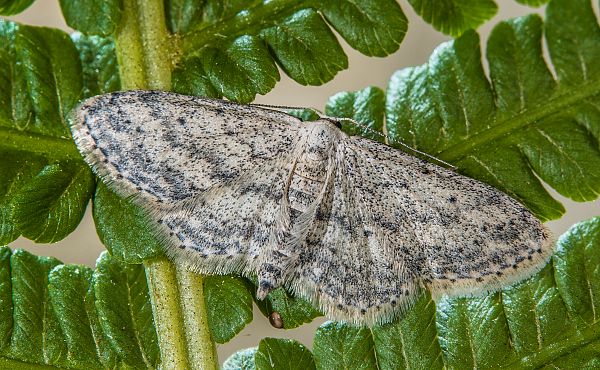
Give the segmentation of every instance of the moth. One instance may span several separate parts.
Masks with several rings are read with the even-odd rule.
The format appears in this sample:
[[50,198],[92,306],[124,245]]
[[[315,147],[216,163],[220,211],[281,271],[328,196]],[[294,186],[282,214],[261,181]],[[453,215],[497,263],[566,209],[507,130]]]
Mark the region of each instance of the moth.
[[262,107],[158,91],[127,91],[92,97],[81,104],[71,117],[72,134],[81,153],[97,175],[117,193],[129,197],[149,212],[169,257],[203,274],[237,274],[258,279],[257,297],[263,300],[272,289],[282,286],[318,307],[328,318],[360,325],[371,325],[392,320],[409,308],[422,289],[429,289],[434,297],[481,294],[520,281],[541,269],[554,249],[549,231],[519,202],[490,186],[380,143],[341,132],[336,119],[325,117],[308,123],[282,112]]

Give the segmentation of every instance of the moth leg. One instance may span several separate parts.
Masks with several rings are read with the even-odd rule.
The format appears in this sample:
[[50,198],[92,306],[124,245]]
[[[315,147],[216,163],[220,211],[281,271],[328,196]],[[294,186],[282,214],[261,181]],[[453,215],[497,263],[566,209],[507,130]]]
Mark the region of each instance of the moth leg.
[[283,284],[286,272],[288,271],[293,259],[293,255],[287,251],[283,250],[272,250],[262,263],[260,265],[257,272],[258,276],[258,287],[256,295],[259,300],[264,299],[270,292]]
[[278,221],[269,241],[268,246],[261,254],[257,268],[258,286],[256,296],[259,300],[263,300],[271,291],[282,285],[285,272],[290,266],[292,253],[286,247],[284,240],[289,240],[290,221],[290,207],[288,194],[292,179],[304,141],[302,139],[300,144],[294,151],[293,158],[289,166],[285,182],[284,189],[279,211]]
[[[282,285],[295,264],[298,256],[297,239],[290,234],[288,222],[283,222],[283,230],[279,232],[274,233],[269,243],[271,247],[264,250],[260,256],[257,270],[258,284],[256,295],[258,299],[262,300],[273,290]],[[282,208],[280,212],[280,219],[286,219],[289,215],[287,202],[284,200]]]

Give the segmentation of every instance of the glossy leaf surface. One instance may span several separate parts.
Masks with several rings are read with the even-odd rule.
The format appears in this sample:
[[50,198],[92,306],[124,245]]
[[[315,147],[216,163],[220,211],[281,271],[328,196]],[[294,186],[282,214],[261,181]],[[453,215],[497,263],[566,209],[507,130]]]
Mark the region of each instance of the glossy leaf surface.
[[160,360],[144,271],[140,266],[129,266],[121,265],[107,254],[101,255],[95,270],[82,265],[65,265],[53,258],[35,256],[21,250],[12,251],[6,247],[1,247],[0,255],[0,355],[5,366],[12,368],[33,368],[37,365],[48,365],[54,368],[97,369],[127,366],[133,369],[156,368]]

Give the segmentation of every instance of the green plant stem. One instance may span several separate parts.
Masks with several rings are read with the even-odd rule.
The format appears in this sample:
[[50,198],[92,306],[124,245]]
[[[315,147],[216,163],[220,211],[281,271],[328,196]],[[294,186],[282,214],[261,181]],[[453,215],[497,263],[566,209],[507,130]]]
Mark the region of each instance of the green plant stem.
[[177,268],[177,274],[183,313],[184,324],[188,346],[189,361],[194,369],[204,369],[208,370],[217,369],[217,360],[216,349],[214,345],[208,325],[208,318],[206,306],[203,294],[203,276],[189,271],[184,268]]
[[138,21],[141,38],[143,55],[144,69],[146,76],[147,87],[151,89],[167,90],[171,90],[171,53],[169,49],[168,36],[166,25],[164,9],[164,5],[162,0],[137,0],[138,8]]
[[123,89],[142,89],[147,88],[146,79],[146,74],[143,67],[144,54],[140,28],[137,19],[138,7],[136,1],[132,0],[123,0],[123,11],[121,23],[116,35],[115,42],[117,59],[119,66],[121,84]]
[[148,260],[144,262],[148,284],[150,288],[150,292],[153,312],[158,337],[161,356],[161,363],[163,368],[172,369],[189,369],[188,356],[186,342],[186,334],[182,325],[183,321],[179,298],[180,298],[175,267],[168,259],[161,257],[154,259]]
[[[216,369],[218,362],[214,343],[211,338],[209,330],[202,286],[202,277],[185,271],[177,272],[173,264],[167,259],[163,257],[144,262],[151,298],[154,320],[156,325],[163,368],[208,369]],[[124,0],[122,22],[115,41],[122,85],[122,89],[150,89],[171,90],[171,80],[172,54],[169,45],[164,12],[163,0]]]
[[165,21],[163,0],[123,0],[123,14],[121,24],[117,33],[115,42],[122,86],[123,89],[150,89],[171,90],[171,53],[169,49],[168,36]]

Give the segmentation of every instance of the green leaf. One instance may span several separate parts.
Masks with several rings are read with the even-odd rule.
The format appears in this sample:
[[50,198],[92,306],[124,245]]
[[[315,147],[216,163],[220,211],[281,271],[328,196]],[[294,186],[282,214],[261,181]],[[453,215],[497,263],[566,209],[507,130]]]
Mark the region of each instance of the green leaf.
[[117,368],[121,363],[121,361],[118,354],[114,351],[109,339],[105,334],[102,328],[101,321],[104,317],[100,317],[95,305],[96,299],[94,288],[95,287],[91,284],[84,297],[85,308],[87,313],[91,332],[93,335],[98,357],[104,368]]
[[496,364],[510,363],[514,359],[510,344],[510,335],[499,293],[480,298],[469,299],[463,298],[448,300],[443,300],[438,303],[437,327],[440,338],[440,345],[445,354],[446,362],[450,368],[478,367],[485,368],[491,368]]
[[307,108],[302,108],[304,109],[294,109],[286,110],[287,113],[300,119],[303,121],[315,121],[319,119],[320,115],[315,110]]
[[115,32],[119,24],[121,16],[121,0],[115,0],[93,1],[85,0],[60,0],[60,4],[62,12],[67,24],[72,28],[77,30],[85,34],[89,34],[103,36],[108,36]]
[[595,14],[589,1],[583,0],[576,0],[571,2],[564,0],[550,2],[546,11],[547,22],[545,29],[548,45],[548,49],[559,80],[562,84],[574,86],[585,85],[596,85],[600,68],[595,62],[600,55],[600,31]]
[[[550,358],[556,359],[557,368],[559,363],[575,363],[576,359],[581,358],[580,364],[593,360],[585,353],[599,346],[598,318],[593,313],[599,307],[593,295],[600,289],[597,278],[600,260],[600,218],[595,218],[575,225],[560,237],[552,263],[554,271],[543,270],[536,278],[529,281],[528,292],[516,291],[516,295],[522,293],[537,298],[535,302],[539,302],[534,311],[538,335],[526,337],[526,332],[520,337],[528,339],[528,348],[522,344],[520,353],[529,353],[529,357],[522,358],[519,363],[528,365],[546,361]],[[559,359],[562,353],[567,354]],[[575,285],[582,282],[583,286]]]
[[278,62],[286,73],[293,79],[303,85],[320,85],[332,79],[337,72],[347,68],[348,64],[347,58],[335,37],[318,13],[312,10],[302,10],[287,18],[282,24],[263,30],[262,35],[273,51]]
[[57,316],[59,325],[64,336],[68,351],[64,360],[64,365],[79,368],[100,368],[101,364],[97,356],[96,347],[88,316],[88,311],[84,298],[90,286],[92,270],[86,266],[68,265],[59,265],[50,272],[48,279],[48,292],[54,311]]
[[100,320],[100,324],[111,346],[125,364],[134,367],[141,366],[155,368],[159,360],[159,352],[146,280],[145,271],[141,265],[122,265],[110,257],[107,253],[103,253],[98,260],[96,270],[93,277],[93,287],[96,300],[95,305]]
[[109,251],[113,257],[122,262],[130,264],[140,263],[147,259],[163,255],[163,248],[152,224],[146,211],[129,201],[118,196],[102,183],[100,182],[96,188],[93,205],[93,215],[99,238]]
[[326,114],[338,117],[352,118],[361,124],[359,125],[347,122],[342,122],[342,130],[349,135],[360,135],[378,141],[383,141],[384,108],[385,94],[381,90],[375,87],[369,87],[357,92],[341,92],[331,97],[328,102],[326,108]]
[[208,276],[204,278],[204,292],[207,309],[208,319],[208,323],[211,331],[211,335],[215,342],[220,343],[226,343],[241,331],[247,324],[251,322],[253,317],[252,302],[252,296],[248,289],[248,285],[245,280],[239,277],[229,276]]
[[165,0],[165,14],[169,31],[172,33],[183,33],[187,32],[197,19],[201,18],[205,1],[189,0]]
[[204,18],[203,21],[207,23],[212,24],[225,21],[227,19],[246,9],[251,9],[260,4],[261,0],[251,0],[247,1],[241,0],[229,0],[225,1],[219,0],[208,0],[204,2],[203,13]]
[[364,1],[338,0],[323,2],[321,10],[328,21],[345,40],[357,50],[368,56],[386,56],[396,51],[407,30],[407,19],[395,0],[379,1]]
[[76,49],[67,34],[58,30],[40,27],[19,26],[14,36],[16,61],[15,70],[15,81],[27,90],[18,90],[16,94],[23,94],[17,98],[23,99],[21,106],[16,106],[18,115],[15,120],[21,130],[26,129],[30,132],[60,137],[69,137],[69,129],[66,121],[68,113],[75,107],[81,97],[81,67]]
[[202,54],[201,62],[208,78],[220,95],[241,102],[249,102],[253,100],[256,93],[265,94],[272,89],[279,79],[279,73],[263,41],[255,37],[247,36],[242,36],[223,49],[213,48],[206,48]]
[[191,57],[184,60],[177,69],[173,70],[172,78],[173,90],[182,94],[202,96],[216,98],[220,98],[222,96],[213,85],[210,79],[205,71],[200,57]]
[[468,29],[475,29],[486,21],[492,18],[497,13],[497,4],[492,0],[408,0],[417,14],[418,14],[427,22],[431,24],[438,30],[446,34],[454,36],[459,36]]
[[20,208],[15,206],[12,202],[16,193],[42,170],[45,162],[43,158],[32,156],[24,156],[22,153],[9,151],[0,151],[0,157],[4,159],[0,163],[0,173],[2,173],[2,177],[0,177],[0,244],[7,244],[13,241],[19,237],[21,233],[16,224],[14,214]]
[[557,273],[555,277],[557,290],[563,298],[567,309],[571,313],[575,313],[575,319],[590,324],[595,323],[598,319],[595,313],[600,307],[600,302],[595,298],[600,291],[599,269],[600,259],[599,247],[600,243],[600,234],[599,229],[600,218],[595,218],[590,221],[579,224],[570,229],[559,241],[559,246],[553,260]]
[[64,238],[76,228],[84,214],[86,206],[94,188],[94,182],[90,168],[79,163],[63,163],[46,166],[32,179],[15,194],[11,204],[14,208],[13,218],[18,228],[24,236],[37,242],[46,243],[55,242]]
[[255,361],[255,355],[258,349],[257,347],[252,347],[254,348],[249,348],[238,351],[233,354],[225,360],[221,369],[224,370],[256,370]]
[[313,350],[316,364],[318,369],[377,369],[377,364],[375,354],[373,341],[370,330],[366,328],[353,327],[339,322],[327,322],[318,328],[314,339]]
[[10,345],[11,334],[13,329],[13,311],[12,292],[11,271],[10,262],[11,252],[9,248],[3,247],[0,250],[0,354]]
[[28,8],[35,0],[0,0],[0,14],[5,16],[18,14]]
[[549,0],[515,0],[519,3],[530,6],[537,7],[538,7],[545,4],[549,2]]
[[93,178],[88,168],[83,162],[71,138],[67,125],[67,115],[80,99],[82,90],[81,67],[76,49],[67,35],[61,31],[44,28],[23,26],[0,20],[0,82],[4,88],[0,90],[0,152],[4,161],[0,165],[3,175],[0,179],[0,242],[8,243],[22,234],[39,242],[51,242],[60,240],[70,233],[77,225],[82,216],[93,189]]
[[443,367],[442,351],[437,338],[437,332],[435,323],[436,307],[429,293],[424,293],[416,301],[414,307],[405,314],[402,319],[389,324],[373,327],[372,333],[378,365],[383,369],[399,367],[410,369],[416,368],[429,369],[438,369]]
[[180,47],[181,59],[173,72],[173,87],[176,92],[206,94],[210,96],[223,95],[229,99],[247,102],[252,100],[257,93],[266,94],[280,78],[274,63],[278,63],[286,74],[301,84],[320,85],[330,80],[340,71],[347,68],[347,57],[323,16],[352,47],[367,55],[385,56],[396,51],[405,34],[407,23],[402,10],[394,0],[367,0],[359,2],[344,0],[322,2],[278,0],[268,2],[256,1],[217,1],[193,2],[186,0],[172,0],[166,2],[167,23],[170,30],[181,37]]
[[46,370],[55,369],[57,368],[44,365],[39,365],[28,363],[23,362],[16,360],[4,358],[0,358],[0,369],[21,370]]
[[48,275],[51,270],[60,263],[57,259],[45,257],[36,257],[24,251],[15,251],[10,258],[10,274],[12,290],[13,321],[10,347],[6,348],[2,356],[20,360],[25,362],[41,364],[61,361],[66,356],[67,346],[62,339],[62,335],[58,321],[48,297]]
[[530,107],[542,104],[547,97],[553,94],[556,88],[556,84],[553,77],[541,56],[542,52],[540,40],[542,36],[542,21],[537,15],[516,19],[512,21],[499,23],[493,30],[488,41],[488,55],[493,87],[500,98],[497,102],[498,110],[508,116],[516,115]]
[[[316,317],[323,315],[316,309],[310,303],[303,299],[298,297],[294,297],[283,288],[278,288],[269,293],[264,301],[256,301],[257,306],[266,317],[270,317],[271,313],[276,312],[281,316],[283,323],[283,328],[288,329],[292,329],[300,326],[305,323],[311,322]],[[252,291],[253,295],[256,291],[256,285]]]
[[254,358],[255,358],[256,369],[261,370],[273,369],[274,370],[283,369],[296,370],[308,370],[315,369],[315,363],[309,350],[303,345],[296,341],[288,339],[266,338],[261,340],[257,351]]
[[0,91],[0,123],[2,139],[0,149],[25,150],[32,153],[44,154],[50,158],[79,158],[75,145],[65,139],[70,136],[66,119],[69,112],[78,102],[81,96],[81,68],[76,50],[67,34],[58,30],[18,25],[14,23],[0,20],[0,45],[3,45],[0,61],[0,78],[5,88]]
[[[533,15],[502,22],[494,28],[487,45],[491,83],[482,68],[478,35],[469,31],[456,40],[438,47],[426,65],[400,70],[392,76],[386,93],[385,112],[385,127],[391,144],[404,143],[455,165],[461,173],[488,183],[516,198],[543,220],[555,219],[564,213],[564,207],[543,188],[539,177],[562,195],[577,201],[594,200],[600,192],[600,113],[593,102],[600,92],[600,67],[592,61],[600,59],[600,30],[588,1],[577,0],[577,4],[563,0],[555,0],[547,7],[548,17],[545,26],[539,16]],[[328,105],[328,112],[343,116],[351,116],[369,127],[380,121],[383,104],[371,87],[358,92],[337,94]],[[547,29],[549,51],[557,71],[558,81],[554,80],[542,55],[542,26]]]
[[0,247],[0,368],[35,368],[35,364],[52,366],[56,368],[92,369],[109,368],[156,368],[159,362],[156,338],[144,272],[140,266],[122,266],[105,254],[100,257],[95,271],[80,265],[64,265],[54,258],[34,256],[22,250],[11,251],[8,247]]
[[117,61],[114,42],[110,39],[97,36],[86,36],[79,33],[74,33],[70,35],[78,50],[83,69],[83,83],[84,89],[83,96],[88,97],[118,90],[120,89],[120,84],[119,69]]
[[510,289],[506,289],[501,296],[504,304],[509,330],[514,333],[512,338],[515,351],[519,353],[527,352],[534,353],[542,346],[550,345],[554,341],[567,335],[574,335],[570,331],[572,324],[571,319],[566,319],[569,315],[560,293],[554,280],[555,276],[552,267],[549,265],[538,274],[537,279],[531,279]]

